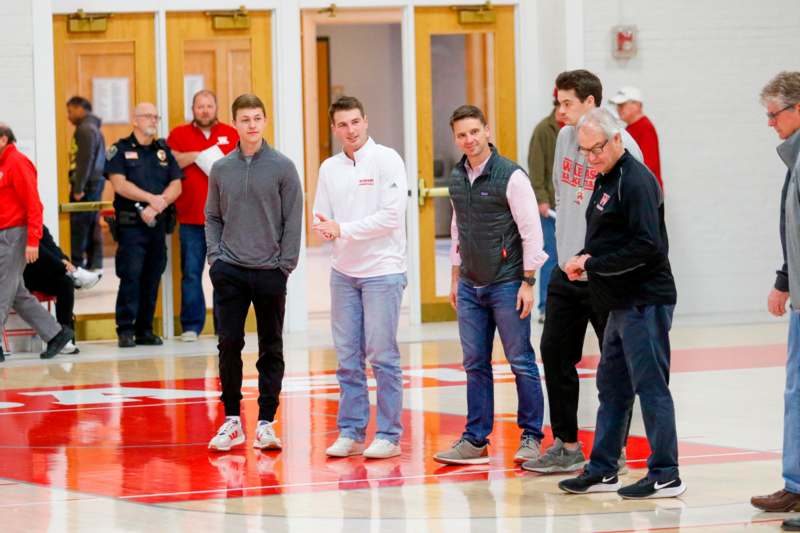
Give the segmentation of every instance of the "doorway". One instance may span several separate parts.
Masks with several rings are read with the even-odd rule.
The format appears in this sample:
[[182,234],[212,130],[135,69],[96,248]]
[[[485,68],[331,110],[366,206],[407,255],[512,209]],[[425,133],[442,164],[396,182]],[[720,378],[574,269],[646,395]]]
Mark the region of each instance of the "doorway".
[[[152,13],[118,14],[106,19],[107,25],[103,31],[70,31],[69,18],[66,14],[53,16],[53,42],[54,46],[56,121],[59,203],[62,207],[69,203],[69,148],[75,128],[66,118],[66,101],[75,94],[87,98],[93,105],[93,110],[103,121],[101,130],[107,147],[131,133],[131,119],[135,102],[156,101],[155,21]],[[101,220],[104,244],[103,276],[99,284],[90,291],[76,293],[75,311],[76,317],[76,334],[79,339],[113,338],[115,334],[114,306],[118,285],[114,263],[116,244],[110,236],[107,224]],[[70,215],[62,209],[59,218],[60,243],[68,256],[70,251]],[[107,181],[102,200],[111,201],[114,193],[111,184]],[[156,312],[157,317],[161,315],[160,304]]]
[[[377,142],[404,154],[402,18],[402,10],[327,10],[305,10],[302,16],[305,149],[306,229],[307,247],[306,254],[309,318],[326,319],[330,316],[330,293],[328,284],[330,268],[330,245],[321,240],[311,229],[319,165],[324,159],[342,149],[331,135],[328,114],[328,106],[341,95],[356,96],[364,105],[369,121],[369,135]],[[405,298],[402,312],[408,312]]]
[[[260,97],[266,107],[268,124],[264,134],[268,143],[274,145],[274,113],[272,83],[272,61],[271,11],[249,11],[167,13],[168,76],[169,128],[192,121],[191,103],[195,93],[204,89],[213,91],[217,97],[219,120],[230,125],[232,121],[231,105],[235,98],[244,93],[253,93]],[[173,317],[176,333],[180,334],[181,286],[181,273],[179,233],[176,229],[172,236]],[[213,291],[207,264],[202,275],[207,317],[202,335],[213,333],[212,300]],[[255,331],[254,313],[251,309],[247,324],[247,331]]]
[[423,322],[455,320],[455,313],[449,303],[451,268],[449,257],[451,206],[446,186],[450,171],[462,155],[455,149],[448,119],[455,108],[466,103],[476,105],[484,111],[491,130],[492,141],[501,153],[513,159],[516,153],[516,99],[514,41],[514,6],[480,7],[482,16],[471,16],[479,7],[462,8],[438,7],[415,8],[417,105],[417,132],[419,176],[419,222],[421,317]]

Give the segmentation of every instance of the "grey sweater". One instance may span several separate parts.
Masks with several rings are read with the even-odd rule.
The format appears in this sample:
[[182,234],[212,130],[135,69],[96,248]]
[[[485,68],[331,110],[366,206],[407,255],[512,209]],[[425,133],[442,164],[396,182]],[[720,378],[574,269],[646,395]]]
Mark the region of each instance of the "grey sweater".
[[783,208],[785,209],[785,224],[782,224],[782,241],[785,242],[784,253],[788,279],[788,286],[792,308],[796,310],[800,309],[800,157],[800,129],[783,142],[777,149],[779,155],[788,168],[788,181]]
[[209,188],[205,211],[206,219],[205,228],[209,265],[220,259],[231,264],[254,269],[279,269],[288,276],[297,264],[301,239],[301,227],[303,204],[302,189],[296,168],[291,160],[264,142],[249,162],[242,153],[239,147],[213,165],[209,177]]
[[[556,203],[556,241],[559,266],[563,269],[567,261],[584,248],[586,233],[586,210],[594,189],[594,172],[590,171],[587,162],[578,149],[577,132],[574,126],[563,126],[559,132],[556,143],[555,156],[553,168],[553,181]],[[636,142],[623,128],[621,134],[624,147],[639,161],[643,161],[643,156]],[[583,189],[583,199],[578,198],[578,192]]]

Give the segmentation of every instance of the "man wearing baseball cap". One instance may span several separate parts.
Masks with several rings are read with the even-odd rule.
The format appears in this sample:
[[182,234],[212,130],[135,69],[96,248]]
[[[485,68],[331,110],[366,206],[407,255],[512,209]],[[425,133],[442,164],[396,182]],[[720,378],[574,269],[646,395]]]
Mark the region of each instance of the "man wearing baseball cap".
[[635,140],[643,153],[645,165],[653,172],[663,189],[663,184],[661,174],[658,136],[655,128],[651,121],[643,112],[643,98],[642,93],[638,88],[631,86],[624,86],[610,99],[611,103],[616,104],[619,116],[627,125],[626,130]]

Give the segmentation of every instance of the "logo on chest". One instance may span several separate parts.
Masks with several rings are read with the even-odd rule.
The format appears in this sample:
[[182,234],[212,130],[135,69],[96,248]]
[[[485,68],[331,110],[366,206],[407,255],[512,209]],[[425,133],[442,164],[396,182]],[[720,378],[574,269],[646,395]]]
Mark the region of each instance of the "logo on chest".
[[359,186],[374,186],[375,182],[374,178],[366,177],[362,177],[364,178],[359,178],[358,183]]
[[606,193],[603,193],[601,198],[598,203],[596,207],[598,211],[603,211],[606,205],[610,199],[610,195]]

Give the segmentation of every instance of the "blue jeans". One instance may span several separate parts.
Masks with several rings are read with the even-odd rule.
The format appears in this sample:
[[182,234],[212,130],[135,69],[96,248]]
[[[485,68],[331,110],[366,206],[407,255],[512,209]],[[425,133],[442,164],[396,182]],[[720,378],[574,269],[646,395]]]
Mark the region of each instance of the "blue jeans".
[[193,331],[199,334],[203,330],[206,317],[206,308],[202,280],[206,257],[206,244],[204,226],[192,224],[180,224],[179,231],[182,276],[181,281],[181,306],[180,319],[183,331]]
[[670,365],[670,333],[674,305],[644,305],[622,310],[611,310],[606,326],[596,380],[600,403],[597,415],[595,439],[587,472],[594,475],[609,475],[617,471],[617,461],[625,441],[628,423],[634,402],[634,394],[639,396],[647,437],[651,450],[647,463],[649,471],[648,478],[663,483],[678,476],[678,449],[673,400],[669,389]]
[[338,360],[337,377],[340,387],[340,399],[337,424],[341,436],[363,443],[369,419],[370,410],[365,362],[369,361],[377,383],[377,439],[385,439],[397,445],[403,428],[401,423],[403,392],[403,386],[397,335],[400,308],[403,291],[407,283],[405,274],[393,274],[364,278],[354,278],[332,270],[330,280],[332,306],[332,334]]
[[552,217],[540,217],[544,241],[544,250],[549,256],[547,260],[542,266],[538,274],[539,294],[538,310],[545,313],[548,288],[552,268],[558,264],[555,230],[555,219]]
[[502,282],[479,288],[473,287],[461,280],[458,287],[457,309],[459,332],[463,354],[463,365],[467,375],[467,398],[468,410],[466,427],[463,436],[475,446],[481,446],[487,443],[487,438],[493,429],[494,401],[493,375],[491,362],[495,328],[499,331],[505,354],[515,376],[518,396],[518,426],[523,429],[523,436],[531,436],[538,440],[542,440],[543,398],[540,378],[533,348],[530,342],[530,315],[521,320],[516,305],[517,296],[521,281]]
[[791,310],[788,344],[788,356],[786,374],[784,425],[783,464],[783,475],[785,482],[785,490],[795,493],[800,493],[800,311]]

